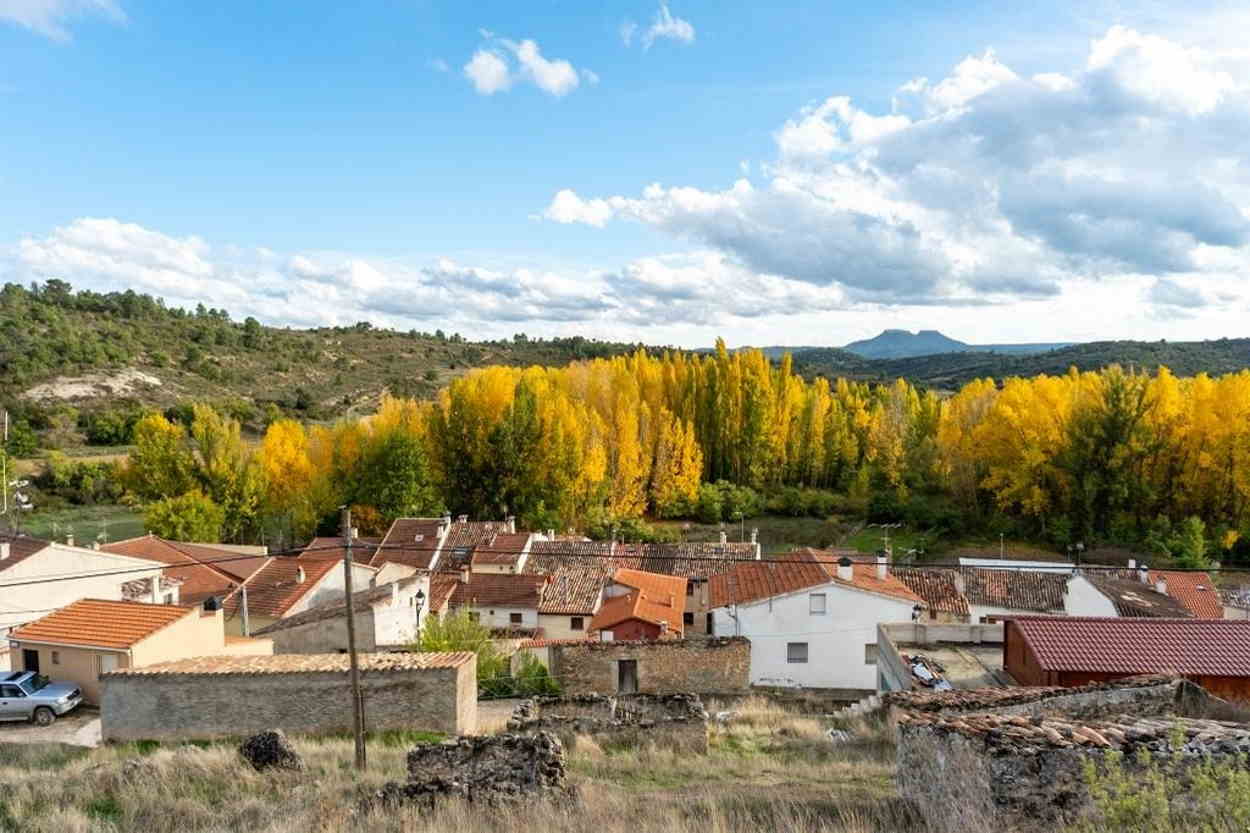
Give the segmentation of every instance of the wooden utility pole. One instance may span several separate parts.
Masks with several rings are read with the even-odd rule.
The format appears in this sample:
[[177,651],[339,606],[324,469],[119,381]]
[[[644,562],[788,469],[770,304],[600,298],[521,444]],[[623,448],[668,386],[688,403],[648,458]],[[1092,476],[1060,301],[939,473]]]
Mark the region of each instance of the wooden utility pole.
[[342,534],[344,539],[344,570],[351,693],[353,710],[353,725],[355,745],[355,765],[358,770],[364,771],[367,765],[364,726],[363,702],[360,689],[358,661],[354,617],[352,571],[353,558],[352,554],[353,536],[350,507],[343,507],[341,511]]

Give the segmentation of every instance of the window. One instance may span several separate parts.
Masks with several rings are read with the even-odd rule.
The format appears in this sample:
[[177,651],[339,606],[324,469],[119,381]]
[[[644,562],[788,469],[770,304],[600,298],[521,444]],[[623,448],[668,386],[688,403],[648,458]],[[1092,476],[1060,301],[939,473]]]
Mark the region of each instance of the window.
[[59,665],[59,651],[53,650],[51,653],[51,661],[53,665]]
[[163,604],[168,605],[172,605],[174,600],[173,593],[167,593],[164,596]]
[[822,593],[809,594],[809,613],[815,615],[822,615],[826,613],[826,594]]
[[694,581],[688,581],[686,587],[686,596],[694,596]]
[[694,626],[694,612],[683,612],[683,622],[684,626]]
[[0,687],[0,698],[9,699],[17,698],[25,696],[25,694],[18,686],[12,685],[4,685]]
[[878,657],[877,645],[874,643],[865,644],[865,665],[876,665]]
[[787,643],[787,659],[788,663],[808,663],[808,643]]
[[468,617],[470,621],[475,622],[480,622],[480,612],[469,612]]
[[520,613],[510,613],[510,624],[520,626],[523,622],[523,615]]
[[105,673],[113,671],[118,667],[117,656],[114,654],[97,654],[98,669],[99,673]]
[[584,617],[570,617],[570,629],[576,631],[584,630]]

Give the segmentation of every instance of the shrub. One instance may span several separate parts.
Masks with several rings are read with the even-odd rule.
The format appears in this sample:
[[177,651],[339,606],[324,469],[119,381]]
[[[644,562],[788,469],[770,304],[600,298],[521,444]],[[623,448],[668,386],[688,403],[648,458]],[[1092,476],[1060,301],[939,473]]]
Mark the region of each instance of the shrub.
[[144,523],[147,530],[160,537],[180,541],[199,541],[214,542],[220,540],[225,518],[225,509],[196,489],[176,497],[168,498],[149,504],[144,511]]

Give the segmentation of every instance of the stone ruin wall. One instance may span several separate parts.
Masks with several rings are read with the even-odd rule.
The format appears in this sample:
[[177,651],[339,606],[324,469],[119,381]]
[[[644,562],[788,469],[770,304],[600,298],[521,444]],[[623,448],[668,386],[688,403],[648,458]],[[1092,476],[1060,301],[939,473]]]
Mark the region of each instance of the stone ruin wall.
[[566,697],[540,697],[525,701],[517,706],[508,724],[508,730],[525,734],[549,730],[568,743],[579,735],[589,736],[601,743],[632,746],[649,743],[685,752],[704,754],[708,751],[708,714],[697,694],[677,694],[661,695],[637,694],[633,695],[577,695]]

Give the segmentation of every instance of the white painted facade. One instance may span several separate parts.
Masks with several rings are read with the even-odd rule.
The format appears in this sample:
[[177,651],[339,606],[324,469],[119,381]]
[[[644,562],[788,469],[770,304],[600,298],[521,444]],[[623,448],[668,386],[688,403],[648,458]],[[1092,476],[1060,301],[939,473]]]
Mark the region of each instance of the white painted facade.
[[[489,627],[498,628],[520,627],[525,628],[537,628],[539,623],[537,608],[516,608],[469,606],[467,610],[477,614],[481,623]],[[520,614],[521,619],[519,623],[512,621],[512,614]]]
[[969,603],[970,623],[975,624],[982,622],[984,617],[1038,616],[1053,615],[1064,615],[1065,611],[1057,610],[1045,612],[1029,609],[1017,609],[997,606],[977,605]]
[[[427,617],[430,592],[428,575],[423,575],[403,586],[397,582],[389,584],[391,595],[372,604],[375,645],[403,645],[413,642],[417,637],[421,624]],[[416,604],[416,595],[422,593],[424,603],[419,610]]]
[[123,600],[122,584],[147,577],[158,584],[164,563],[55,543],[45,548],[9,565],[0,559],[0,585],[73,575],[77,578],[4,587],[0,587],[0,636],[17,626],[38,619],[57,609],[84,598]]
[[[283,616],[291,616],[318,605],[344,598],[346,594],[344,572],[341,565],[335,564],[325,575],[285,612]],[[375,584],[376,569],[366,565],[353,563],[352,570],[353,592],[367,589]]]
[[[742,635],[751,641],[751,684],[782,686],[874,690],[878,684],[875,658],[878,623],[911,622],[915,602],[851,588],[833,582],[753,602],[715,609],[713,613],[715,636]],[[791,645],[806,645],[806,662],[794,661],[799,650]],[[824,594],[824,613],[811,612],[820,605],[811,596]]]
[[[561,614],[540,614],[537,619],[538,625],[542,630],[542,639],[578,639],[585,638],[593,615],[573,616]],[[579,629],[573,629],[573,619],[580,619],[583,626]]]
[[404,579],[417,574],[419,568],[396,562],[386,561],[379,566],[374,577],[375,584],[379,586]]
[[1065,613],[1069,616],[1096,617],[1115,617],[1119,615],[1113,602],[1109,599],[1082,575],[1076,574],[1069,580],[1065,597]]

